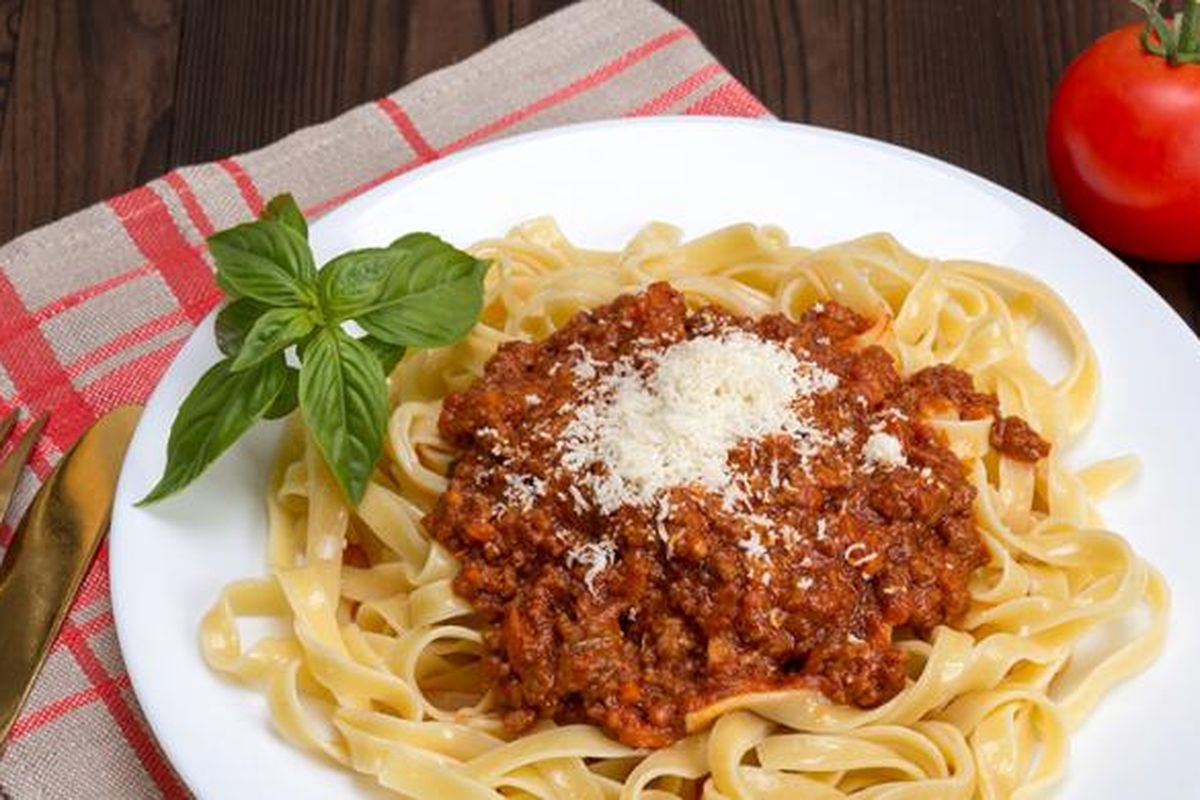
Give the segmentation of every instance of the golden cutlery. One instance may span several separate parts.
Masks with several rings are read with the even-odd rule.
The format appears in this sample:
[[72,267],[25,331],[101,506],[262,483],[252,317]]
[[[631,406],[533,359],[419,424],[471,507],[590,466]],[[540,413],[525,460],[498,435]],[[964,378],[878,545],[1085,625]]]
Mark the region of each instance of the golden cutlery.
[[[94,424],[63,458],[37,493],[16,529],[13,540],[0,567],[0,749],[18,715],[110,521],[114,493],[124,455],[141,412],[139,406],[125,406],[111,411]],[[0,468],[0,478],[7,473],[12,464],[12,455]],[[32,440],[20,455],[22,463],[27,456]],[[19,473],[20,463],[13,470]]]
[[[19,482],[21,471],[27,460],[31,451],[47,420],[47,416],[44,414],[35,419],[0,465],[0,519],[6,514],[16,487]],[[0,423],[0,444],[6,439],[14,426],[18,415],[17,411],[13,409]]]

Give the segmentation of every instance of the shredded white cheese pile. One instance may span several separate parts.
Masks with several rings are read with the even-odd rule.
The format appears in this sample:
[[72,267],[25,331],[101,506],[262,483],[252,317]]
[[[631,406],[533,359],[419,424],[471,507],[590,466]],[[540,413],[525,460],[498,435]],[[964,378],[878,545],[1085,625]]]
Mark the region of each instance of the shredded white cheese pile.
[[[728,452],[740,441],[782,432],[794,437],[799,448],[810,450],[828,437],[808,420],[796,416],[795,399],[836,388],[839,378],[810,360],[802,360],[783,347],[741,330],[695,338],[672,346],[656,356],[647,374],[639,373],[629,362],[617,362],[590,390],[562,434],[560,463],[590,488],[597,508],[607,514],[624,505],[651,503],[660,492],[681,485],[696,485],[718,493],[730,489],[733,480],[727,465]],[[589,359],[575,364],[574,373],[579,380],[591,380],[597,373]]]

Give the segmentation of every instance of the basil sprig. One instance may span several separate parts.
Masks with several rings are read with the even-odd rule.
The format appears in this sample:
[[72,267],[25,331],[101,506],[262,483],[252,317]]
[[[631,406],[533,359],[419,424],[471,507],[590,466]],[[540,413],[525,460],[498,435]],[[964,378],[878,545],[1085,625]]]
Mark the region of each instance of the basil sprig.
[[[483,280],[489,265],[427,233],[411,233],[386,246],[343,253],[318,271],[307,239],[307,222],[290,194],[272,198],[258,220],[216,233],[207,240],[217,268],[217,282],[229,299],[215,319],[215,337],[224,359],[205,373],[181,405],[169,433],[166,468],[158,483],[139,504],[148,504],[182,490],[259,420],[283,417],[299,408],[308,429],[346,497],[354,505],[360,500],[381,453],[388,412],[387,377],[409,347],[439,347],[458,341],[476,324],[482,307]],[[367,332],[355,339],[343,327],[351,320]],[[301,363],[298,370],[288,363],[289,351]]]

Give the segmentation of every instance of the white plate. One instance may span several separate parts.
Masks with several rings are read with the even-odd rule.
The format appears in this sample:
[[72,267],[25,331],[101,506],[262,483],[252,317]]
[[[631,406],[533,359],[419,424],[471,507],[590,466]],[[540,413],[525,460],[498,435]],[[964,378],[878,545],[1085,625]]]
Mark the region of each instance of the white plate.
[[[311,241],[320,260],[346,249],[386,243],[405,231],[430,229],[462,247],[531,217],[552,213],[575,241],[598,247],[618,247],[646,220],[672,220],[692,235],[740,220],[778,223],[800,244],[822,244],[884,229],[921,254],[975,258],[1014,266],[1041,277],[1068,299],[1095,343],[1105,378],[1099,417],[1072,457],[1078,461],[1136,450],[1144,460],[1143,477],[1104,505],[1108,521],[1165,572],[1174,594],[1173,622],[1165,654],[1149,672],[1111,694],[1073,740],[1070,773],[1061,798],[1195,798],[1200,791],[1200,696],[1194,680],[1200,645],[1192,615],[1200,610],[1200,441],[1194,415],[1200,391],[1200,342],[1160,298],[1118,260],[1065,222],[1003,188],[942,162],[879,142],[797,125],[711,118],[659,118],[575,126],[517,137],[447,158],[374,189],[314,224]],[[130,449],[118,491],[111,546],[112,593],[120,641],[137,696],[161,745],[187,784],[204,800],[374,796],[367,784],[291,747],[273,732],[261,694],[232,685],[206,669],[197,649],[197,623],[227,581],[264,571],[265,514],[261,494],[279,429],[260,428],[184,494],[145,511],[131,506],[159,476],[170,422],[186,391],[217,357],[209,320],[189,340],[151,399]]]

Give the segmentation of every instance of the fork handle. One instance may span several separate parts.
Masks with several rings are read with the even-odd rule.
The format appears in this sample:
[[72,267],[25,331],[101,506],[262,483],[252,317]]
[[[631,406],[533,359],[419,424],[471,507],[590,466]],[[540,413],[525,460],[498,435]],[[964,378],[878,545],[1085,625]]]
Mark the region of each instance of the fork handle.
[[6,557],[0,565],[0,749],[20,711],[110,521],[114,493],[122,461],[141,409],[133,405],[110,412],[89,429],[52,472],[19,524]]

